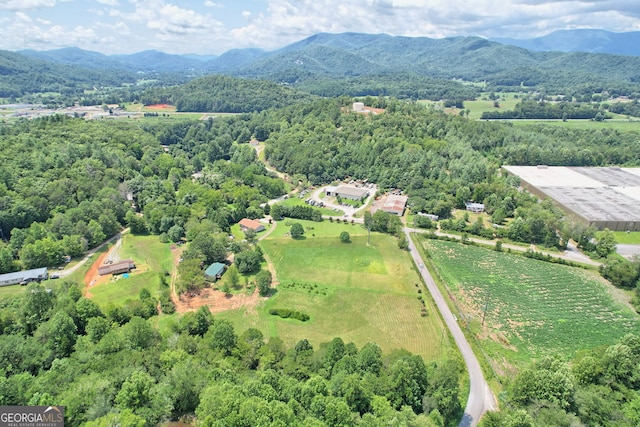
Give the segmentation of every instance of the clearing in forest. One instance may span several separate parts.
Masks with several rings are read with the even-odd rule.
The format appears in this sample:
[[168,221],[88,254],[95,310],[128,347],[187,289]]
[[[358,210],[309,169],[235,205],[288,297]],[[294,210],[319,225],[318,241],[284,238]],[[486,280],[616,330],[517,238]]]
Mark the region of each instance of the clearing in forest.
[[[117,253],[109,255],[117,259],[133,259],[137,267],[126,277],[122,275],[114,275],[102,276],[84,291],[104,310],[111,304],[117,306],[125,304],[127,300],[136,300],[142,287],[148,289],[153,296],[158,296],[163,291],[160,276],[166,273],[170,273],[172,269],[172,260],[170,244],[160,242],[157,236],[152,235],[146,236],[140,236],[127,233],[122,236],[122,245],[117,249]],[[102,262],[102,257],[98,257],[94,265],[95,271]]]
[[[360,346],[370,341],[375,342],[386,352],[402,348],[421,355],[427,360],[443,360],[454,347],[436,309],[413,267],[409,254],[399,249],[395,238],[377,233],[371,233],[371,245],[367,244],[366,230],[360,225],[324,221],[320,223],[298,220],[286,220],[279,223],[275,232],[259,244],[274,264],[279,284],[275,293],[254,310],[240,309],[217,314],[233,321],[239,331],[252,327],[260,329],[268,336],[278,336],[288,345],[294,345],[299,339],[307,338],[315,347],[336,337]],[[268,315],[271,308],[282,308],[302,311],[310,316],[310,320],[305,322]],[[306,235],[301,239],[293,239],[287,234],[291,224],[296,222],[303,224]],[[339,235],[346,230],[351,238],[351,243],[341,243]],[[428,315],[422,318],[420,297],[424,298]]]

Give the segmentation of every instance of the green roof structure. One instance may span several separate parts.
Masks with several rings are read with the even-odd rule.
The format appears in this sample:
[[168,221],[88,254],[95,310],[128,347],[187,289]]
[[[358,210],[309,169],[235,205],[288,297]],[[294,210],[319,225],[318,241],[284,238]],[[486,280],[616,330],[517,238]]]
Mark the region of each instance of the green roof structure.
[[214,281],[220,278],[224,272],[225,270],[225,265],[217,262],[212,264],[205,270],[205,276],[208,280],[212,280]]

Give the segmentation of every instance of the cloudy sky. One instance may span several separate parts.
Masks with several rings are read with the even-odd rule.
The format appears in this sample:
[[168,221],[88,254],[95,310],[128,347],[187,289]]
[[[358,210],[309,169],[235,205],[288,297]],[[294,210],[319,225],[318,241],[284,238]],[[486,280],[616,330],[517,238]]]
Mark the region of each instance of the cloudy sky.
[[43,50],[74,46],[107,54],[136,52],[151,49],[172,53],[220,54],[230,49],[253,47],[274,49],[319,32],[358,32],[439,38],[448,36],[473,35],[488,37],[528,38],[543,35],[558,29],[596,28],[619,32],[640,30],[640,6],[638,0],[410,0],[0,0],[0,49],[9,50],[32,49]]

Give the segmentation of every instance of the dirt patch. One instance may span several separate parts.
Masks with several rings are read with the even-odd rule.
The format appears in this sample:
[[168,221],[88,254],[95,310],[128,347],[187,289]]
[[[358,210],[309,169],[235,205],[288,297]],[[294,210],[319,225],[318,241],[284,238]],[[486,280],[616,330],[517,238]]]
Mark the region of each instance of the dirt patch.
[[91,296],[90,289],[96,285],[108,282],[110,276],[99,276],[98,271],[99,266],[101,266],[109,254],[109,250],[108,252],[101,253],[96,260],[91,266],[84,276],[84,282],[85,286],[84,291],[84,296],[87,298],[93,297]]
[[212,313],[216,313],[241,308],[253,309],[262,300],[266,298],[260,298],[257,287],[251,295],[240,294],[234,295],[227,295],[223,292],[209,288],[206,288],[199,291],[193,291],[182,293],[175,302],[177,312],[180,313],[195,311],[203,306],[207,306]]
[[174,109],[174,106],[167,104],[155,104],[153,105],[149,105],[145,106],[146,109],[162,111],[169,111]]
[[109,282],[112,276],[110,275],[100,276],[98,272],[99,267],[102,266],[107,259],[114,260],[114,253],[117,251],[121,244],[121,237],[119,237],[114,245],[105,252],[100,254],[84,276],[84,282],[85,286],[84,291],[84,296],[88,298],[92,297],[90,289],[94,287]]

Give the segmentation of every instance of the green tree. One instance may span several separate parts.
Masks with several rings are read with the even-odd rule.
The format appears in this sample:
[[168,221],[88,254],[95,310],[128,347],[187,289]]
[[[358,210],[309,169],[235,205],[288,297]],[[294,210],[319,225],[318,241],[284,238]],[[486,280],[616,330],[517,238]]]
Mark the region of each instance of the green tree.
[[168,238],[172,241],[174,242],[178,242],[184,237],[185,233],[185,231],[183,227],[179,225],[174,225],[168,229],[167,234]]
[[13,271],[14,267],[14,262],[12,250],[9,246],[5,244],[0,242],[0,274],[7,273]]
[[237,339],[232,323],[225,319],[220,319],[215,322],[210,330],[210,340],[212,348],[220,350],[226,355],[230,354],[236,345]]
[[601,265],[599,269],[602,276],[611,282],[614,286],[624,288],[631,289],[637,286],[638,281],[640,278],[640,261],[631,262],[616,256],[612,256],[607,258],[605,262]]
[[135,411],[137,409],[148,405],[150,400],[150,391],[155,382],[155,381],[147,372],[137,370],[123,383],[121,388],[115,398],[115,403],[122,408],[127,408]]
[[76,302],[75,306],[77,317],[77,321],[78,331],[80,334],[84,334],[89,320],[95,317],[104,317],[104,315],[96,303],[89,299],[82,297]]
[[48,318],[50,311],[53,307],[54,299],[53,295],[45,290],[43,286],[35,282],[29,284],[23,294],[20,312],[20,322],[24,325],[24,329],[27,334],[32,334],[40,323],[44,322]]
[[303,226],[299,223],[293,223],[290,229],[290,236],[295,239],[302,237],[304,234],[304,230]]
[[225,277],[228,282],[232,287],[237,288],[240,282],[238,269],[235,264],[229,267],[226,272]]
[[343,243],[350,243],[350,236],[348,232],[346,231],[344,231],[340,233],[340,241]]
[[256,276],[256,282],[259,292],[260,296],[267,296],[269,293],[271,288],[272,278],[270,271],[266,270],[261,270]]
[[57,311],[49,321],[40,326],[36,334],[38,338],[42,341],[44,345],[52,351],[52,355],[56,358],[62,358],[70,355],[76,340],[76,334],[77,328],[70,316],[65,311]]
[[241,274],[250,274],[259,271],[261,262],[263,261],[262,253],[256,250],[247,250],[237,254],[235,257],[234,263]]
[[601,258],[605,258],[611,254],[616,251],[616,241],[615,236],[613,232],[606,228],[603,230],[595,233],[595,251]]
[[87,322],[85,329],[87,337],[94,343],[96,343],[101,340],[103,336],[107,334],[111,328],[110,321],[103,317],[90,317]]
[[138,215],[132,211],[128,211],[125,217],[125,220],[132,234],[140,235],[147,234],[148,230],[146,222],[144,217]]

